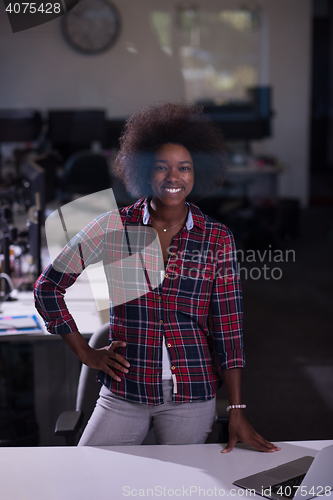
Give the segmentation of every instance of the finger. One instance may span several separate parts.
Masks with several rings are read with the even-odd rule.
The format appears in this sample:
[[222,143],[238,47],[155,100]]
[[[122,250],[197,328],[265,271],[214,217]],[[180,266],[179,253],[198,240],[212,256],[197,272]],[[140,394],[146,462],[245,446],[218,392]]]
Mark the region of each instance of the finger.
[[115,348],[124,347],[126,346],[126,343],[122,341],[114,341],[108,346],[107,350],[110,355],[112,355],[108,357],[111,359],[115,359],[121,364],[127,367],[128,368],[130,367],[130,363],[122,356],[118,353],[113,351]]
[[229,441],[227,445],[221,452],[223,453],[227,453],[231,451],[234,447],[237,441],[236,439],[229,439]]
[[270,442],[266,440],[265,441],[264,446],[265,446],[270,450],[275,451],[279,451],[281,448],[276,445],[275,444]]
[[252,439],[246,442],[248,444],[257,450],[263,452],[271,452],[275,450],[267,444],[257,439]]
[[127,367],[130,367],[130,363],[122,356],[118,353],[116,353],[112,351],[108,351],[107,353],[109,360],[119,361],[117,362]]
[[112,341],[110,345],[109,344],[108,349],[113,351],[115,348],[120,347],[125,347],[126,345],[126,343],[122,341]]
[[256,439],[250,441],[254,441],[251,443],[247,443],[249,444],[260,451],[266,452],[270,452],[279,451],[281,448],[277,446],[263,438],[259,434],[258,436],[257,434]]
[[276,451],[280,451],[281,449],[282,448],[278,446],[273,443],[269,443],[269,445],[271,449],[271,450]]
[[125,366],[119,363],[114,359],[110,358],[108,358],[108,360],[106,362],[107,366],[111,366],[116,369],[124,373],[128,373],[129,371]]
[[261,436],[257,434],[258,441],[266,450],[271,451],[279,451],[281,448],[270,442]]
[[109,375],[114,379],[119,382],[121,381],[121,378],[114,373],[113,370],[110,369],[108,365],[105,365],[105,366],[106,367],[102,368],[102,370]]

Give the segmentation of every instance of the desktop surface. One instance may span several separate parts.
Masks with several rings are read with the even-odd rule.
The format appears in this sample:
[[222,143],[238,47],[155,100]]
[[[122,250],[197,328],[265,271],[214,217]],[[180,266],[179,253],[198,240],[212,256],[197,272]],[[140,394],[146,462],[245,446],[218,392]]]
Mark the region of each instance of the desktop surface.
[[280,465],[288,461],[307,455],[315,456],[318,450],[333,443],[333,441],[309,441],[307,442],[281,443],[281,451],[272,453],[262,453],[251,450],[245,445],[237,444],[234,450],[227,454],[220,453],[223,448],[222,444],[189,445],[183,446],[156,446],[88,447],[0,448],[1,498],[12,500],[107,500],[119,500],[127,497],[158,498],[178,497],[183,498],[200,498],[243,497],[248,496],[244,490],[232,484],[238,478]]
[[[66,303],[75,320],[80,332],[88,338],[104,323],[109,321],[109,310],[98,311],[94,300],[89,282],[86,276],[81,276],[77,281],[76,285],[68,290],[65,296]],[[20,292],[16,295],[18,300],[1,303],[0,317],[17,316],[27,316],[36,315],[41,329],[41,333],[16,333],[12,331],[0,331],[0,342],[9,340],[28,341],[54,339],[60,339],[59,335],[52,335],[47,332],[44,322],[35,307],[34,302],[33,292]]]

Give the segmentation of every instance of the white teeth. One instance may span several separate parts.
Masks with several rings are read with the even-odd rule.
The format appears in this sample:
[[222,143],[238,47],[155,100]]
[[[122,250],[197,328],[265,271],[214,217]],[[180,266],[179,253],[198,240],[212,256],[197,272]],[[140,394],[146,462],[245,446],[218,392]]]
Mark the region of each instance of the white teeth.
[[173,189],[169,188],[165,188],[165,190],[171,193],[176,193],[181,191],[181,188]]

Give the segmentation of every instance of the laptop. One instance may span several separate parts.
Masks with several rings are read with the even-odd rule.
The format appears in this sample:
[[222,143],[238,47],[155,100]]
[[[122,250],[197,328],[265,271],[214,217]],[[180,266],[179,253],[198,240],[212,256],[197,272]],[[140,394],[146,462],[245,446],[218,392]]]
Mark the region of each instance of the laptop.
[[234,481],[234,485],[250,490],[264,497],[277,500],[291,499],[298,500],[307,500],[317,496],[327,498],[333,495],[332,488],[333,490],[333,445],[329,445],[317,453],[316,457],[306,456],[289,462],[280,466]]

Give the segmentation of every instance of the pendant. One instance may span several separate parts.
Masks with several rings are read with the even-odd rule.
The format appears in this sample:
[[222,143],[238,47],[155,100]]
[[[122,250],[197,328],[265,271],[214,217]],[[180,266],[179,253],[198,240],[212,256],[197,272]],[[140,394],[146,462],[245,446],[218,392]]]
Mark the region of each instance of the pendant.
[[163,229],[164,232],[168,231],[166,230],[168,229]]

